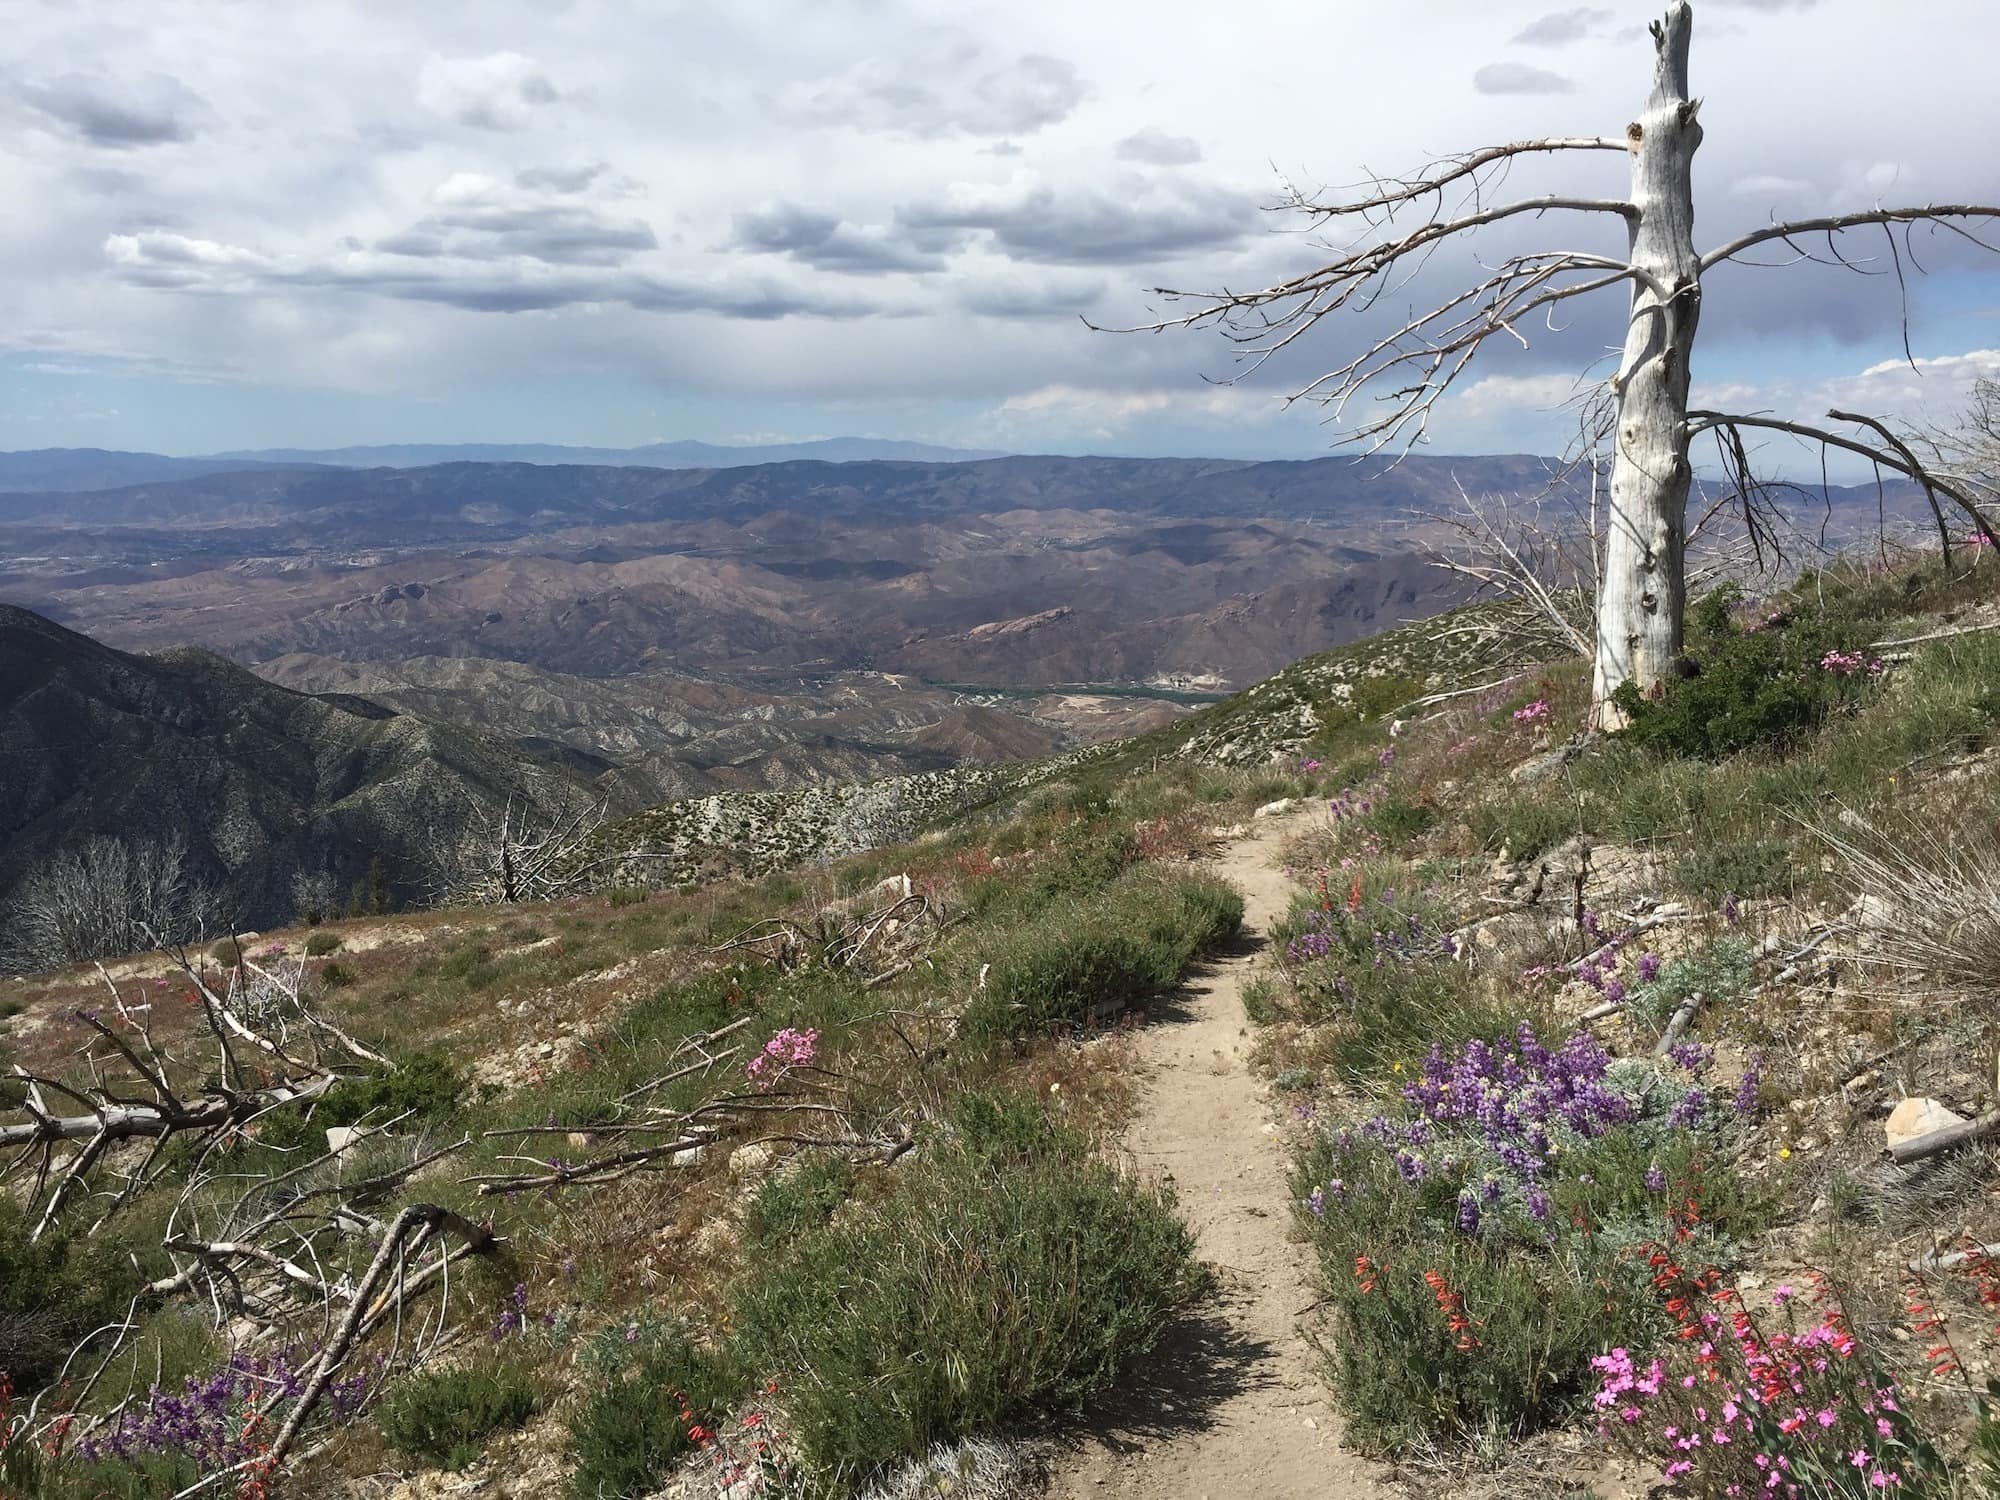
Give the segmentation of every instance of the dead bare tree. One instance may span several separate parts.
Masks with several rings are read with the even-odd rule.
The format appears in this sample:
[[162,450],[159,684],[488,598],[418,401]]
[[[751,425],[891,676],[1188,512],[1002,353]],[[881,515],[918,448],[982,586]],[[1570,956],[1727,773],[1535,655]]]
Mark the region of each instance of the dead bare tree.
[[[240,1320],[279,1339],[316,1334],[314,1351],[271,1445],[255,1458],[204,1476],[205,1486],[254,1463],[269,1474],[293,1446],[337,1372],[368,1336],[393,1321],[404,1353],[417,1358],[446,1332],[444,1303],[404,1340],[403,1319],[427,1291],[446,1286],[453,1264],[496,1246],[491,1231],[438,1204],[405,1202],[392,1216],[378,1208],[422,1170],[470,1143],[413,1139],[372,1151],[366,1172],[343,1170],[349,1146],[297,1149],[298,1163],[243,1185],[228,1164],[227,1149],[284,1112],[309,1109],[344,1079],[392,1066],[309,1003],[303,962],[287,967],[243,959],[225,981],[175,949],[182,981],[191,986],[201,1015],[193,1036],[214,1051],[213,1062],[195,1062],[152,1013],[156,990],[123,989],[100,967],[109,1005],[75,1016],[89,1035],[75,1067],[60,1075],[15,1067],[0,1090],[0,1187],[29,1208],[37,1240],[56,1228],[88,1238],[150,1188],[175,1194],[161,1242],[174,1268],[139,1294],[150,1303],[176,1297],[210,1310],[219,1327],[235,1330]],[[36,1394],[25,1422],[78,1443],[117,1419],[120,1408],[94,1409],[91,1396],[140,1326],[137,1301],[123,1320],[93,1331],[73,1350],[57,1378]],[[42,1413],[48,1398],[64,1402],[63,1412]]]
[[570,798],[548,806],[512,793],[500,809],[480,811],[468,805],[464,817],[430,829],[428,860],[435,899],[445,904],[488,904],[548,900],[579,887],[598,862],[588,859],[592,837],[603,824],[608,810],[605,803]]
[[1460,484],[1458,509],[1442,519],[1451,539],[1442,545],[1425,546],[1425,557],[1432,566],[1473,582],[1481,593],[1521,600],[1564,650],[1584,658],[1591,655],[1590,612],[1594,591],[1594,540],[1586,524],[1579,528],[1573,515],[1547,516],[1548,509],[1563,509],[1564,496],[1549,492],[1525,505],[1508,505],[1469,493]]
[[[1253,370],[1290,348],[1334,313],[1366,311],[1407,284],[1440,245],[1460,235],[1528,217],[1623,221],[1629,242],[1623,257],[1572,250],[1538,250],[1507,256],[1485,279],[1412,316],[1291,394],[1329,407],[1340,440],[1375,450],[1422,441],[1437,404],[1491,339],[1526,345],[1526,323],[1578,298],[1622,288],[1631,299],[1622,359],[1605,385],[1615,407],[1596,618],[1593,691],[1598,723],[1613,728],[1623,717],[1611,700],[1622,684],[1657,693],[1677,669],[1682,655],[1692,439],[1715,433],[1728,461],[1750,431],[1784,432],[1867,460],[1966,511],[1982,538],[1993,533],[1971,494],[1870,418],[1835,412],[1827,420],[1864,429],[1860,437],[1767,416],[1689,410],[1690,368],[1706,275],[1730,264],[1771,265],[1752,254],[1773,245],[1792,251],[1792,259],[1866,269],[1842,250],[1842,235],[1877,228],[1887,239],[1896,276],[1917,267],[1911,233],[1920,224],[1992,249],[1965,225],[2000,218],[2000,207],[1970,203],[1875,209],[1767,225],[1702,254],[1694,244],[1693,162],[1703,134],[1688,81],[1693,10],[1680,0],[1651,28],[1656,55],[1653,89],[1638,116],[1618,135],[1528,139],[1442,159],[1407,177],[1375,177],[1355,196],[1328,201],[1294,189],[1281,207],[1302,213],[1315,229],[1355,234],[1317,269],[1250,291],[1155,289],[1164,298],[1197,302],[1195,310],[1142,325],[1143,330],[1216,326],[1243,349],[1240,362]],[[1595,152],[1626,153],[1632,186],[1623,198],[1564,193],[1492,201],[1509,169],[1527,159]],[[1349,423],[1349,404],[1366,391],[1379,395],[1381,411]]]
[[27,969],[43,969],[146,950],[164,941],[198,941],[215,929],[221,910],[220,894],[194,875],[184,841],[177,835],[158,842],[99,837],[61,848],[24,879],[6,904],[9,952],[0,957]]

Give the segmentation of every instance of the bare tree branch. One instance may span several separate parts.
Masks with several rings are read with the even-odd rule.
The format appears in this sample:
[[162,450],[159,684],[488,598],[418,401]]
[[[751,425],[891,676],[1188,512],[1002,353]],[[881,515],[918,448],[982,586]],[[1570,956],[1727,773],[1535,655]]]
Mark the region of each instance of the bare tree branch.
[[[1922,207],[1871,210],[1777,224],[1748,233],[1703,255],[1699,265],[1704,272],[1757,246],[1781,241],[1789,244],[1798,238],[1817,234],[1829,237],[1846,230],[1862,226],[1928,223],[1946,227],[1986,249],[2000,251],[2000,246],[1991,245],[1949,223],[1955,219],[2000,219],[2000,207],[1968,204],[1945,204]],[[1801,249],[1801,257],[1812,259]]]
[[[1712,429],[1756,429],[1780,432],[1861,456],[1949,498],[1965,512],[1989,546],[2000,542],[1985,514],[1964,487],[1920,462],[1907,446],[1893,439],[1893,447],[1875,447],[1861,441],[1803,423],[1770,417],[1692,410],[1687,417],[1690,436]],[[1829,420],[1856,422],[1881,432],[1886,431],[1876,420],[1836,411],[1828,412]]]

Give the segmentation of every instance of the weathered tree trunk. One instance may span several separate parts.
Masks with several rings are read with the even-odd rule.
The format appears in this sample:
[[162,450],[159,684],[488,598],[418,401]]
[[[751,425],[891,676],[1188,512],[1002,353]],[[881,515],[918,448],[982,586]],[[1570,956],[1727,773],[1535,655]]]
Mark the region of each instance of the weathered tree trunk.
[[1691,474],[1687,425],[1691,353],[1700,311],[1700,260],[1693,242],[1692,161],[1703,134],[1687,87],[1692,11],[1682,0],[1653,29],[1658,57],[1654,87],[1644,113],[1627,129],[1632,151],[1631,264],[1637,274],[1623,362],[1612,384],[1618,404],[1604,559],[1597,608],[1597,641],[1593,691],[1600,725],[1614,728],[1623,718],[1609,697],[1626,680],[1650,694],[1674,673],[1682,650],[1685,583],[1686,508]]

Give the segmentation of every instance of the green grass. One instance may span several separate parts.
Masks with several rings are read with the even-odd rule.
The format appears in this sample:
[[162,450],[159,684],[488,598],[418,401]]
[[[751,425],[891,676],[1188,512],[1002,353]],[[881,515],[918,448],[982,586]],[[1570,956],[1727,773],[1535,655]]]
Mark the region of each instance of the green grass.
[[891,1192],[759,1259],[734,1295],[735,1352],[762,1377],[773,1377],[806,1463],[817,1481],[840,1494],[906,1456],[970,1434],[991,1432],[1034,1412],[1074,1410],[1147,1350],[1203,1281],[1189,1234],[1165,1191],[1140,1185],[1105,1164],[1064,1153],[998,1159],[967,1152],[935,1151],[911,1163]]
[[658,1487],[681,1457],[697,1448],[689,1428],[699,1424],[712,1430],[746,1388],[745,1373],[726,1353],[697,1344],[685,1329],[675,1324],[651,1325],[634,1322],[629,1330],[609,1329],[595,1352],[596,1379],[568,1419],[569,1450],[573,1465],[569,1492],[577,1500],[637,1500]]
[[465,1367],[421,1373],[394,1386],[379,1407],[376,1420],[385,1438],[395,1448],[430,1465],[448,1470],[462,1469],[475,1460],[493,1433],[522,1427],[543,1404],[539,1383],[522,1364],[491,1355]]
[[1053,907],[982,950],[987,980],[966,1011],[965,1027],[983,1036],[1027,1036],[1119,1009],[1175,987],[1196,955],[1215,949],[1236,934],[1243,917],[1242,897],[1229,885],[1207,875],[1161,876],[1151,871],[1135,871],[1090,899]]

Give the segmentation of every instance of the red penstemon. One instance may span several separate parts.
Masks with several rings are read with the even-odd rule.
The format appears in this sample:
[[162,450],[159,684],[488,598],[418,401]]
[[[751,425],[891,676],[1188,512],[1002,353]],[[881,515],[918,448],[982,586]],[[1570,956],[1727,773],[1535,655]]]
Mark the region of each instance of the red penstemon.
[[1355,1276],[1363,1294],[1373,1293],[1376,1289],[1378,1276],[1381,1268],[1368,1257],[1364,1255],[1357,1255],[1355,1259]]
[[1480,1342],[1472,1331],[1474,1324],[1466,1314],[1463,1295],[1451,1288],[1445,1277],[1434,1269],[1427,1269],[1422,1277],[1432,1291],[1438,1306],[1446,1316],[1448,1331],[1454,1335],[1456,1348],[1463,1353],[1480,1347]]

